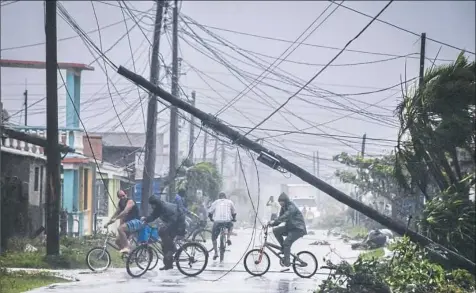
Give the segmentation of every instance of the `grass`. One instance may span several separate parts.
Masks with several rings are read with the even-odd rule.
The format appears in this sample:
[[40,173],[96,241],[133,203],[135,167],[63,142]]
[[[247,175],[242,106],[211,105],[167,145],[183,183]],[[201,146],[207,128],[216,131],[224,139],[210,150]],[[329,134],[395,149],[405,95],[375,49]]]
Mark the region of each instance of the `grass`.
[[[15,268],[27,268],[50,269],[87,269],[86,256],[90,249],[97,246],[102,246],[101,239],[92,237],[76,238],[63,237],[60,242],[60,255],[56,256],[50,256],[46,257],[46,251],[43,243],[31,243],[30,239],[15,238],[10,240],[6,252],[0,256],[0,263],[2,267]],[[124,267],[125,265],[121,258],[120,252],[110,248],[108,250],[111,256],[111,267]],[[24,252],[24,248],[27,242],[39,249],[35,252]]]
[[24,292],[33,289],[45,286],[56,283],[63,283],[68,281],[58,277],[52,275],[47,273],[30,273],[22,271],[16,272],[0,272],[0,288],[2,293],[15,293]]
[[355,227],[350,227],[344,228],[344,231],[350,238],[355,239],[363,239],[367,236],[369,232],[367,228],[359,226],[353,226]]
[[382,258],[385,254],[385,252],[383,248],[378,248],[376,249],[370,250],[366,252],[360,254],[359,258],[360,257],[364,260],[378,259]]

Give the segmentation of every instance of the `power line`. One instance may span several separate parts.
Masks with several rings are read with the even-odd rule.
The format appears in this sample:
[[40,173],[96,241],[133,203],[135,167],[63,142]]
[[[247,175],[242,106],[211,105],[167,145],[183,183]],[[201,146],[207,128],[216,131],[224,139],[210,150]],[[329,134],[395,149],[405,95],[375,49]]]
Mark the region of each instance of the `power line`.
[[[268,120],[276,113],[281,109],[294,97],[298,94],[306,87],[325,70],[328,66],[329,65],[326,65],[316,74],[303,86],[294,94],[287,99],[287,101],[280,106],[275,110],[266,118],[255,126],[255,127],[259,127],[260,126]],[[384,8],[359,32],[354,38],[350,40],[338,54],[332,59],[330,61],[328,64],[330,64],[339,57],[352,42],[362,35],[365,31],[375,20],[379,16],[385,11],[394,0],[390,0]],[[251,129],[243,136],[245,136],[252,132],[255,129]]]
[[[386,21],[379,19],[376,21],[386,24],[402,31],[406,32],[415,36],[420,37],[421,34],[409,30],[396,25]],[[464,51],[473,55],[475,55],[475,53],[467,50],[466,49],[462,49],[444,42],[440,41],[427,37],[426,38],[426,39],[432,41],[441,45],[449,47],[460,51]],[[372,18],[372,16],[362,12],[346,6],[341,3],[341,4],[336,3],[332,1],[332,3],[333,3],[339,6],[347,9],[369,18]]]
[[[200,25],[210,29],[232,33],[242,35],[263,39],[282,42],[287,43],[292,43],[292,41],[284,39],[272,37],[265,36],[249,33],[228,29],[218,27],[214,26],[200,24]],[[346,49],[347,52],[351,52],[365,54],[382,56],[393,57],[401,57],[402,55],[387,53],[367,51],[348,49]],[[301,44],[307,46],[326,49],[335,50],[340,50],[343,48],[306,43]],[[444,59],[435,59],[438,61],[451,62],[454,60]],[[419,57],[413,56],[408,56],[408,58],[415,59],[419,59]],[[189,24],[197,25],[196,23],[188,21]]]

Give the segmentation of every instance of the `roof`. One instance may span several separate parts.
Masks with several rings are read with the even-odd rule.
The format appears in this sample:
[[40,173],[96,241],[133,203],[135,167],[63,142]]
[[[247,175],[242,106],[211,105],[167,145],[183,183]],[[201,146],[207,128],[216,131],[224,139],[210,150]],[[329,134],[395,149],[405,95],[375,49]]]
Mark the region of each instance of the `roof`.
[[[18,60],[0,59],[0,67],[21,68],[44,69],[46,68],[46,62],[42,61],[36,61]],[[79,63],[73,63],[57,62],[59,69],[72,69],[82,71],[80,70],[94,71],[94,67],[85,64]]]
[[[145,140],[146,136],[145,133],[128,133],[126,134],[122,132],[107,132],[103,133],[93,133],[89,135],[102,136],[102,141],[104,146],[126,147],[139,148],[143,148],[145,145]],[[163,134],[157,133],[158,138]]]

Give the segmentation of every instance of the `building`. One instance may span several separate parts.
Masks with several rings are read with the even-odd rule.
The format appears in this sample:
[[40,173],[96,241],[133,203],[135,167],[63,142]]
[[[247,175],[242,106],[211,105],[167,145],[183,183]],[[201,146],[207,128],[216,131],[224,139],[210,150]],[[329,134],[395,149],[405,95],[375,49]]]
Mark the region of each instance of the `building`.
[[[3,137],[0,139],[1,163],[1,174],[2,184],[7,180],[15,178],[15,181],[21,182],[22,186],[22,194],[2,194],[2,196],[16,196],[16,199],[24,198],[28,205],[26,208],[25,223],[24,231],[16,231],[14,232],[24,233],[28,235],[32,233],[42,226],[45,226],[45,195],[46,173],[46,158],[43,153],[43,148],[36,146],[8,137]],[[17,210],[15,213],[19,213]]]

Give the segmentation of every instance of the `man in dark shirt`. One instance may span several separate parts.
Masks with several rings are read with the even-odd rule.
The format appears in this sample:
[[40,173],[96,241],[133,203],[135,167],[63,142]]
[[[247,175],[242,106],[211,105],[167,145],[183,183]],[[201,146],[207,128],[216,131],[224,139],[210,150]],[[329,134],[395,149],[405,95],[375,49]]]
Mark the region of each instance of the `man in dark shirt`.
[[159,235],[162,241],[163,259],[164,268],[163,266],[160,270],[168,270],[173,268],[173,256],[175,249],[174,240],[176,236],[183,236],[185,233],[185,216],[183,210],[175,204],[165,202],[157,197],[153,196],[149,198],[149,202],[152,208],[151,214],[147,217],[142,217],[141,220],[146,223],[152,222],[158,218],[165,224],[159,228]]
[[117,191],[117,196],[119,199],[119,203],[116,211],[114,214],[105,226],[106,227],[110,225],[119,219],[120,221],[120,225],[118,228],[118,237],[115,243],[119,246],[121,253],[128,253],[130,250],[130,244],[128,240],[128,235],[139,230],[142,225],[140,221],[140,216],[138,207],[134,200],[127,198],[127,194],[122,190]]

